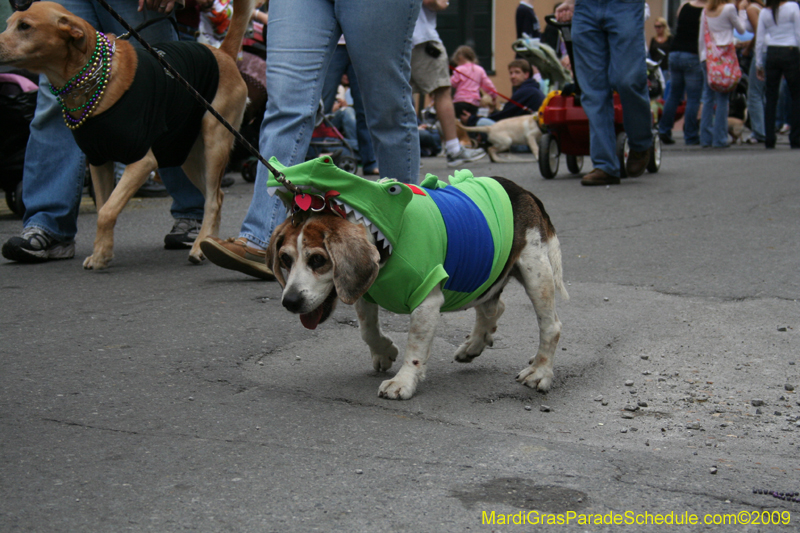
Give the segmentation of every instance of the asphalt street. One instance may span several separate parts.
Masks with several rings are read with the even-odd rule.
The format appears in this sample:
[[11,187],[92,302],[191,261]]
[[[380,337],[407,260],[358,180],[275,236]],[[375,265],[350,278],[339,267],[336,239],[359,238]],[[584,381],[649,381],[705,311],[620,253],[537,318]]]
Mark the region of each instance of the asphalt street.
[[[108,271],[83,271],[82,260],[91,252],[96,215],[89,200],[83,204],[75,259],[38,265],[0,264],[0,530],[45,532],[188,531],[212,532],[711,531],[796,531],[800,525],[800,504],[753,491],[800,492],[800,187],[799,156],[784,142],[773,152],[754,145],[711,151],[677,145],[665,147],[661,171],[611,187],[585,188],[563,167],[555,180],[543,180],[529,154],[497,165],[482,160],[469,166],[476,175],[503,175],[534,192],[543,202],[560,236],[569,300],[556,303],[563,326],[552,391],[542,395],[513,380],[535,351],[537,328],[531,304],[516,281],[504,293],[506,306],[493,347],[469,365],[454,363],[451,356],[473,325],[473,311],[443,314],[425,380],[409,402],[379,399],[376,391],[386,376],[373,372],[368,350],[359,338],[354,308],[341,304],[328,322],[311,332],[280,306],[280,286],[206,264],[190,265],[186,252],[163,250],[163,236],[170,229],[169,199],[135,199],[116,224],[115,257]],[[238,176],[225,197],[221,235],[236,236],[254,187]],[[382,327],[403,348],[409,318],[382,312]],[[21,222],[5,211],[0,216],[2,242],[19,233]],[[421,172],[448,176],[444,158],[424,159]]]

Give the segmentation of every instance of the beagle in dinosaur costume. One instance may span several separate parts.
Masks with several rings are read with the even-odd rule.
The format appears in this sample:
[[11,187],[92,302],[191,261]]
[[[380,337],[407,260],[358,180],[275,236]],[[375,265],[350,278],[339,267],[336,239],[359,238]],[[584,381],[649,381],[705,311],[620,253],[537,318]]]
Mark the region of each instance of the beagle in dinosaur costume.
[[547,392],[553,381],[553,360],[562,327],[555,310],[555,290],[568,297],[563,283],[560,245],[553,226],[541,202],[532,194],[504,178],[475,178],[468,170],[457,171],[448,184],[429,174],[419,187],[390,180],[368,181],[338,169],[327,156],[285,168],[274,159],[269,162],[302,192],[293,194],[272,176],[268,180],[269,193],[279,195],[292,213],[272,234],[266,260],[283,288],[282,306],[299,316],[304,326],[313,329],[329,317],[338,299],[356,306],[362,338],[369,346],[375,371],[388,371],[399,353],[396,345],[379,329],[378,308],[411,315],[406,354],[400,371],[380,385],[379,396],[391,399],[410,399],[424,376],[440,312],[476,307],[476,321],[471,334],[455,353],[455,361],[469,363],[493,342],[493,334],[505,307],[499,295],[512,276],[524,286],[538,317],[540,347],[516,378],[520,383]]

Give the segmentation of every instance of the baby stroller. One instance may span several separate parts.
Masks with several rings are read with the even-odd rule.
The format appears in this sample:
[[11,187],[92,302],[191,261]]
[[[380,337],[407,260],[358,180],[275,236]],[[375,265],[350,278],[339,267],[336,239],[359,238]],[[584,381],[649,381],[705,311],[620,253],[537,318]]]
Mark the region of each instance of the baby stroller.
[[[581,172],[583,165],[583,157],[590,154],[589,127],[588,119],[580,103],[580,88],[576,72],[574,84],[565,86],[564,90],[551,92],[545,100],[539,113],[539,122],[544,132],[540,142],[539,167],[542,178],[552,179],[557,175],[561,153],[565,153],[568,170],[575,175]],[[617,135],[617,153],[620,163],[620,177],[627,177],[625,170],[629,150],[627,136],[624,130],[622,118],[622,108],[619,95],[615,93],[613,101],[615,130]],[[559,29],[562,33],[573,69],[574,62],[570,29],[571,23],[559,23],[551,14],[544,19]],[[648,172],[655,173],[661,168],[661,141],[655,130],[653,136],[653,147],[647,167]]]
[[22,199],[22,181],[25,152],[29,135],[29,126],[33,118],[38,93],[37,76],[21,70],[16,70],[0,74],[0,133],[0,187],[4,190],[6,202],[13,213],[22,217],[25,211]]
[[316,115],[315,127],[307,154],[306,160],[314,159],[323,155],[330,155],[334,164],[341,169],[353,174],[357,172],[357,161],[355,157],[355,151],[342,134],[332,123],[330,119],[324,113],[324,105],[321,100]]
[[572,81],[572,76],[568,69],[565,68],[559,60],[554,50],[548,45],[542,42],[537,38],[524,38],[516,40],[512,45],[512,49],[523,58],[538,69],[543,79],[548,80],[548,88],[543,90],[559,89]]

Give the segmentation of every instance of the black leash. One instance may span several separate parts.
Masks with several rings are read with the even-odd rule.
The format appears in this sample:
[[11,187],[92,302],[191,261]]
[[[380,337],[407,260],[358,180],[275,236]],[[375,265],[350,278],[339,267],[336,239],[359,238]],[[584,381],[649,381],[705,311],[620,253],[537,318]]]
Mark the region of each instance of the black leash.
[[[259,152],[256,148],[251,145],[244,136],[213,108],[210,103],[183,78],[170,64],[166,62],[156,50],[152,48],[130,24],[126,21],[104,0],[96,0],[99,4],[133,36],[159,63],[169,73],[209,112],[234,135],[235,139],[243,145],[249,153],[258,159],[275,177],[278,181],[294,194],[303,194],[300,190],[288,181],[283,173],[274,168]],[[29,8],[34,0],[8,0],[16,11],[23,11]]]

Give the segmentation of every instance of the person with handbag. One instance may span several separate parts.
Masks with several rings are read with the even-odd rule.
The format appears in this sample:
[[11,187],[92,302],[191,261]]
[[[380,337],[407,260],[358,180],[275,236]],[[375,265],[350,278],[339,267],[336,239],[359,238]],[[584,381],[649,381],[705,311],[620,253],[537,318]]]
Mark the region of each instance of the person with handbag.
[[790,128],[789,139],[791,148],[800,148],[800,7],[794,1],[767,0],[766,6],[759,15],[755,56],[757,78],[766,81],[765,130],[765,147],[770,149],[775,147],[776,137],[774,126],[781,81],[781,77],[785,77],[791,96],[792,104],[790,118]]
[[742,9],[738,10],[736,5],[730,3],[726,0],[709,0],[701,15],[698,49],[700,59],[706,78],[706,86],[704,90],[702,101],[703,106],[701,118],[700,145],[704,147],[725,148],[729,146],[727,127],[729,93],[735,89],[742,75],[735,52],[733,29],[744,34],[745,26],[747,0],[742,0]]

